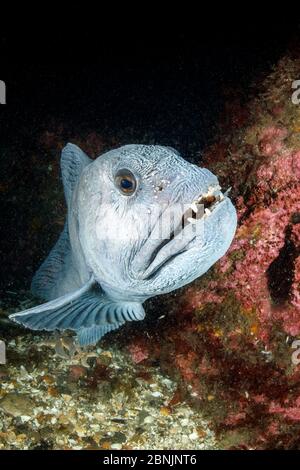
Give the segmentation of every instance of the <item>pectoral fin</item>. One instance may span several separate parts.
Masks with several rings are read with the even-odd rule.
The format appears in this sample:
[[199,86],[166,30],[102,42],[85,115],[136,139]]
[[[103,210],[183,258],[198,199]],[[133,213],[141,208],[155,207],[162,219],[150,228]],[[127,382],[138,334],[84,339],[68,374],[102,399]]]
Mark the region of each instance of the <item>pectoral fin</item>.
[[127,321],[143,320],[145,313],[141,303],[135,302],[118,302],[110,300],[102,290],[97,286],[92,277],[82,288],[70,294],[65,295],[54,300],[21,312],[16,313],[10,316],[12,320],[30,329],[51,331],[56,330],[73,330],[77,332],[81,344],[90,344],[98,341],[102,336],[108,332],[118,328]]
[[87,328],[83,328],[78,331],[77,330],[77,335],[80,346],[86,346],[92,344],[96,344],[105,334],[118,328],[122,325],[117,323],[115,324],[100,326],[94,326]]

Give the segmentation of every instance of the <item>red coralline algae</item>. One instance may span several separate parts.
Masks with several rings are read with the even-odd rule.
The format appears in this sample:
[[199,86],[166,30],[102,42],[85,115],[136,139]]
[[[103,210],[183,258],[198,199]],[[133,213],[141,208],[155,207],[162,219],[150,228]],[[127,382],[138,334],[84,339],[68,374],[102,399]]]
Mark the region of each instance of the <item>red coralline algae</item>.
[[[261,322],[263,337],[271,325],[274,319],[282,320],[285,331],[289,334],[295,335],[300,333],[300,310],[297,302],[286,303],[283,309],[275,308],[268,285],[268,269],[272,262],[277,259],[286,242],[287,236],[287,230],[294,214],[300,212],[300,184],[290,184],[290,188],[282,190],[267,207],[259,207],[254,210],[249,217],[237,230],[236,241],[220,264],[220,269],[223,275],[229,273],[222,283],[224,288],[233,290],[243,306],[249,308],[256,307],[258,316]],[[298,239],[294,234],[293,241],[298,243]],[[298,265],[297,263],[294,270],[297,274]],[[281,276],[288,275],[283,270]],[[294,249],[299,250],[299,243]],[[243,259],[236,259],[240,255]],[[293,229],[295,234],[297,229]],[[288,274],[292,276],[293,272]]]
[[300,398],[299,396],[291,406],[284,407],[278,403],[272,402],[271,403],[269,407],[269,412],[272,413],[276,414],[280,414],[292,421],[300,421]]
[[244,412],[240,412],[236,413],[233,413],[229,414],[224,422],[225,425],[232,426],[236,426],[238,423],[239,425],[241,421],[245,420],[246,416],[246,413]]
[[272,126],[263,130],[258,138],[258,145],[260,154],[267,157],[270,156],[272,157],[278,153],[283,149],[283,140],[287,137],[288,133],[287,129]]
[[206,303],[220,303],[225,297],[214,291],[216,282],[211,282],[206,288],[195,292],[195,288],[187,288],[185,296],[186,298],[186,304],[185,308],[192,311],[196,308]]
[[[300,140],[296,149],[291,144],[294,129],[290,125],[300,113],[296,107],[290,109],[287,98],[287,110],[283,107],[272,117],[266,112],[263,97],[253,103],[255,114],[251,114],[251,104],[249,108],[249,125],[238,132],[234,131],[233,137],[225,150],[224,146],[214,159],[210,152],[215,153],[216,143],[207,153],[205,159],[216,172],[230,175],[237,206],[239,223],[235,240],[227,254],[220,261],[215,268],[215,279],[200,289],[190,288],[188,292],[189,298],[187,308],[192,304],[194,308],[201,308],[209,302],[221,303],[227,291],[232,291],[244,309],[255,309],[259,323],[258,337],[267,342],[275,321],[280,321],[285,332],[291,335],[300,334],[299,281],[299,264],[298,257],[300,250],[300,149]],[[280,284],[280,276],[294,278],[293,283],[286,282],[286,292],[281,292],[280,299],[272,298],[271,280],[269,268],[281,257],[277,265],[276,282]],[[294,254],[294,266],[288,266],[290,272],[286,273],[284,264],[286,260],[281,255],[289,243]],[[277,75],[285,72],[281,64]],[[273,81],[280,80],[274,72]],[[234,175],[231,168],[235,168]],[[290,67],[296,65],[289,63]]]
[[180,353],[176,355],[175,360],[175,364],[184,379],[190,382],[195,378],[198,376],[195,373],[195,361],[197,360],[197,356],[195,352],[191,351],[190,351],[186,354],[184,354]]
[[297,311],[300,310],[300,257],[298,257],[295,263],[294,274],[294,279],[291,290],[291,304]]
[[128,350],[131,356],[132,361],[136,364],[140,363],[149,357],[149,352],[146,345],[141,341],[140,342],[136,341],[128,345]]

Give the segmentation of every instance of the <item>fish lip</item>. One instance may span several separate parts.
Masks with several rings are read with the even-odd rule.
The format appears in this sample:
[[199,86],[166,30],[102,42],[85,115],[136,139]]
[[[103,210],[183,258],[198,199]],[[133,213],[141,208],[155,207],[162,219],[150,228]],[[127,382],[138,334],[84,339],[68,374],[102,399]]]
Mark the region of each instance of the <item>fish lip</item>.
[[[237,225],[237,215],[236,210],[230,198],[226,197],[223,203],[219,204],[215,211],[215,216],[223,220],[219,226],[222,237],[222,243],[217,251],[219,253],[211,263],[205,269],[200,272],[197,268],[189,270],[189,266],[197,266],[200,261],[200,268],[203,258],[197,240],[193,239],[187,246],[186,250],[180,252],[168,259],[162,264],[145,280],[149,283],[148,291],[156,293],[158,288],[163,293],[167,293],[175,289],[183,286],[201,276],[217,261],[225,254],[233,240]],[[216,236],[216,243],[221,240],[220,236]],[[209,218],[208,220],[214,227],[214,221]],[[215,248],[211,251],[210,256],[215,254]],[[181,255],[181,261],[176,260]],[[175,266],[175,270],[171,268]],[[175,278],[173,273],[176,273]],[[164,287],[160,288],[161,284]],[[178,272],[180,276],[178,279]],[[194,253],[192,256],[190,253]]]
[[[157,252],[155,257],[140,277],[141,280],[146,281],[158,275],[161,268],[172,262],[176,256],[177,256],[190,248],[188,246],[197,238],[197,234],[189,239],[187,239],[185,246],[177,251],[173,253],[169,256],[163,261],[156,266],[155,267],[155,262],[158,258],[162,250],[168,246],[175,238],[171,238],[167,239],[167,242],[163,241],[160,248]],[[226,194],[228,191],[224,194],[220,192],[218,185],[217,184],[216,188],[222,196],[222,197],[214,206],[213,210],[208,214],[204,212],[200,218],[196,219],[195,224],[204,223],[207,217],[214,217],[223,207],[230,199]],[[179,235],[183,231],[185,227],[193,224],[188,223],[176,234]],[[198,196],[198,200],[203,197],[206,193],[202,193]]]

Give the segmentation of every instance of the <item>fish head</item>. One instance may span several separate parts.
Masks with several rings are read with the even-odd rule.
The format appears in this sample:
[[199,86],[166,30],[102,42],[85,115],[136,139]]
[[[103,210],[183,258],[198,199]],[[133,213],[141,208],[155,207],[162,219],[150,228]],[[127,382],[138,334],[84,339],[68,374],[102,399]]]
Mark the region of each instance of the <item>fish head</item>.
[[105,153],[84,168],[73,197],[73,211],[76,215],[78,235],[87,266],[101,286],[112,298],[136,300],[144,300],[154,295],[166,293],[189,283],[206,272],[228,249],[234,236],[237,220],[236,211],[228,196],[222,193],[217,177],[208,170],[187,162],[172,148],[155,145],[128,145]]

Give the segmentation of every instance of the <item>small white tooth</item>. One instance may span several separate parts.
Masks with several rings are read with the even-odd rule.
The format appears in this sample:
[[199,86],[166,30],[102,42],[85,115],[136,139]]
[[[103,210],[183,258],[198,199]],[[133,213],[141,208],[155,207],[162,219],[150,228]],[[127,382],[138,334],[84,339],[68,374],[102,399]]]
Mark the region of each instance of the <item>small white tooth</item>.
[[211,211],[207,208],[205,208],[205,213],[208,217],[211,213]]
[[197,220],[193,218],[188,217],[187,220],[189,223],[194,224],[195,224]]
[[221,194],[220,194],[219,198],[220,196],[220,201],[224,200],[224,196],[225,195]]
[[195,201],[190,205],[192,206],[190,206],[192,210],[196,213],[198,212],[198,209]]
[[224,196],[228,196],[228,195],[232,188],[230,187],[229,187],[224,194]]

